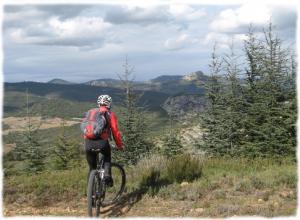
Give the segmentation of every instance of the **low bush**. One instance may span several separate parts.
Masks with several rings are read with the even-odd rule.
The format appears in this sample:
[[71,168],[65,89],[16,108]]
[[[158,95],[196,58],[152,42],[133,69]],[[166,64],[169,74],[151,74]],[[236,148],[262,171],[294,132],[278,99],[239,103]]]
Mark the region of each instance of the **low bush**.
[[[138,162],[136,166],[127,168],[127,175],[128,179],[127,184],[127,188],[131,191],[138,189],[146,190],[150,189],[156,191],[158,186],[162,184],[162,178],[161,174],[162,174],[166,166],[166,159],[162,156],[153,154],[142,159]],[[155,190],[153,189],[156,188]]]
[[170,183],[177,182],[187,181],[189,182],[194,180],[202,176],[202,172],[203,164],[201,160],[200,159],[187,154],[183,154],[175,156],[169,160],[166,168],[165,177]]

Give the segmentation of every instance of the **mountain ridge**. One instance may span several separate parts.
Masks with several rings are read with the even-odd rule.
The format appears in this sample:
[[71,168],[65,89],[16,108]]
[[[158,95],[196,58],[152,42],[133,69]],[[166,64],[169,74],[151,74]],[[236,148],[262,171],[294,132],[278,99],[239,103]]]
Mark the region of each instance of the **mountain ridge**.
[[63,79],[57,78],[55,78],[45,83],[59,84],[65,84],[63,85],[72,84],[77,84]]
[[[84,83],[74,83],[61,79],[53,79],[46,83],[34,82],[4,83],[5,98],[4,109],[5,112],[16,112],[20,110],[20,106],[15,106],[16,98],[23,102],[26,91],[36,96],[36,104],[41,104],[47,108],[59,108],[54,106],[68,105],[73,108],[68,102],[58,101],[61,99],[72,102],[89,103],[93,103],[99,94],[110,94],[113,98],[115,104],[119,105],[123,103],[123,99],[122,95],[124,92],[121,80],[105,78],[105,79],[92,80]],[[151,111],[165,112],[169,114],[178,113],[182,114],[187,111],[202,110],[204,105],[203,99],[205,92],[205,85],[209,77],[205,75],[200,70],[192,73],[184,75],[164,75],[157,77],[152,81],[144,82],[134,82],[134,90],[138,93],[142,95],[138,104],[142,106],[146,104]]]
[[[203,73],[203,72],[199,70],[197,71],[181,75],[171,75],[164,74],[148,80],[145,80],[133,81],[134,84],[148,84],[152,82],[153,83],[163,83],[171,81],[182,80],[190,81],[192,79],[196,80],[202,77],[209,77]],[[121,81],[120,79],[106,78],[93,79],[88,81],[78,82],[72,82],[68,80],[61,78],[54,78],[46,82],[41,82],[42,83],[64,84],[83,84],[97,86],[102,86],[105,84],[102,82],[109,83],[120,83]],[[22,82],[39,82],[41,81],[19,81]],[[7,83],[20,83],[18,82],[4,82]]]

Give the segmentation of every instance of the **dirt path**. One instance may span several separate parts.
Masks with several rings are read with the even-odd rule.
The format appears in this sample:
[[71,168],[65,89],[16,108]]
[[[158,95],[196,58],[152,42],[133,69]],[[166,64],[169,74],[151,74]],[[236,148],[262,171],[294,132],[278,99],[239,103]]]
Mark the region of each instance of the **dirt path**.
[[[187,203],[183,201],[163,201],[157,198],[151,198],[153,199],[148,199],[140,204],[135,205],[131,207],[130,205],[120,206],[114,206],[106,207],[101,209],[101,213],[102,217],[136,217],[140,216],[163,217],[171,216],[174,217],[201,216],[202,210],[190,209],[190,202]],[[77,204],[73,203],[68,206],[64,203],[58,203],[54,205],[41,208],[41,207],[24,206],[19,204],[13,204],[4,206],[4,216],[66,216],[87,217],[86,204],[86,199],[81,199]]]
[[[217,199],[209,195],[197,201],[185,200],[178,200],[164,199],[155,196],[153,197],[146,195],[142,197],[138,195],[132,195],[128,194],[122,197],[121,201],[119,203],[109,207],[102,208],[101,213],[101,217],[219,217],[242,216],[269,216],[267,217],[280,216],[295,215],[297,204],[296,198],[289,195],[289,191],[284,190],[276,193],[267,200],[261,199],[257,195],[262,192],[255,192],[245,197],[245,195],[228,196],[226,199]],[[45,216],[76,216],[85,217],[87,216],[86,205],[86,198],[82,198],[82,199],[68,203],[64,202],[60,202],[42,207],[36,207],[23,204],[19,204],[15,203],[7,205],[4,205],[4,216],[22,216],[26,215]]]

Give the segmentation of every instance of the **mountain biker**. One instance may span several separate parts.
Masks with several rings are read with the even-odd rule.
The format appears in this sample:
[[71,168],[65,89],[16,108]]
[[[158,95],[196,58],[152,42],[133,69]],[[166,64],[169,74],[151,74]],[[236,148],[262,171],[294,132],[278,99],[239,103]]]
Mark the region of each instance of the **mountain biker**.
[[111,139],[111,133],[115,141],[116,145],[119,150],[123,150],[124,146],[122,141],[120,132],[118,126],[117,120],[115,114],[110,110],[111,108],[112,98],[108,95],[100,95],[97,100],[98,107],[100,112],[103,112],[106,116],[108,122],[106,127],[101,134],[101,137],[98,139],[88,139],[84,134],[85,146],[86,158],[89,166],[89,170],[87,179],[89,179],[90,171],[97,168],[97,152],[93,151],[93,149],[99,149],[102,154],[103,154],[104,158],[104,178],[107,184],[110,186],[113,184],[111,176],[111,147],[108,140]]

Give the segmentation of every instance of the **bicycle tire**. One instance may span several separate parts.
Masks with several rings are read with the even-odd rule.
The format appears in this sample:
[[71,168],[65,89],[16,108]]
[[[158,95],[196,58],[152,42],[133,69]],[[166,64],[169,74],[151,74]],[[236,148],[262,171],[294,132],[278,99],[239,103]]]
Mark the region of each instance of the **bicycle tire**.
[[[104,199],[101,203],[102,206],[107,206],[112,204],[118,200],[124,191],[126,183],[126,174],[124,169],[120,164],[113,162],[111,164],[112,171],[114,169],[120,170],[119,171],[121,175],[121,182],[120,187],[117,191],[115,195],[112,199],[106,200],[107,194],[107,190],[109,190],[110,189],[106,187],[106,190]],[[112,173],[112,176],[115,182],[116,178],[114,177],[114,173]]]
[[99,216],[100,212],[100,203],[99,205],[97,201],[98,200],[94,201],[94,206],[96,207],[93,207],[93,190],[95,189],[95,181],[97,173],[97,170],[92,170],[90,173],[87,190],[87,199],[88,207],[87,205],[88,216],[91,217],[93,216],[93,208],[96,211],[95,216]]

